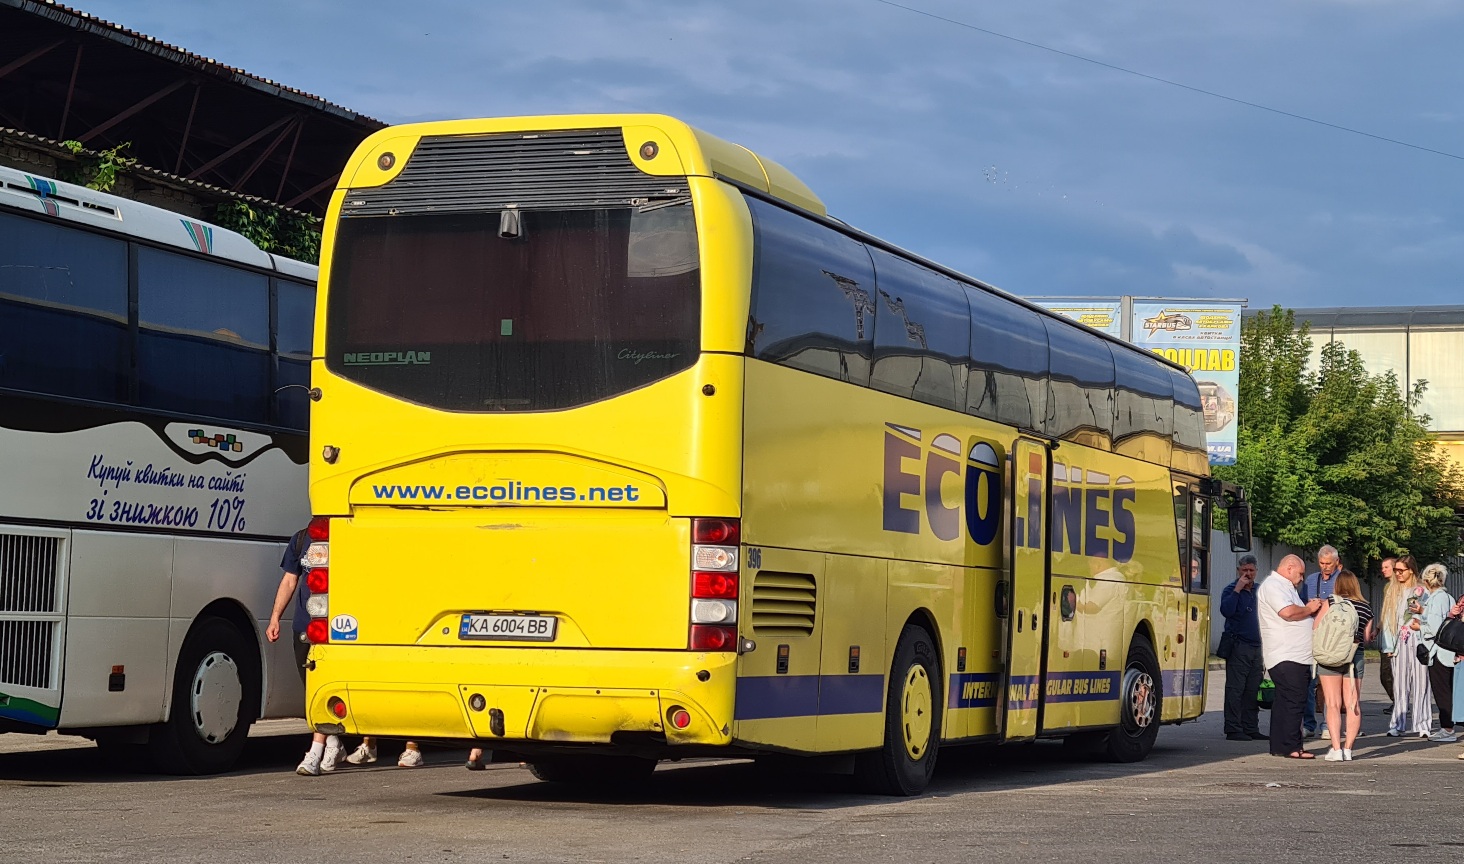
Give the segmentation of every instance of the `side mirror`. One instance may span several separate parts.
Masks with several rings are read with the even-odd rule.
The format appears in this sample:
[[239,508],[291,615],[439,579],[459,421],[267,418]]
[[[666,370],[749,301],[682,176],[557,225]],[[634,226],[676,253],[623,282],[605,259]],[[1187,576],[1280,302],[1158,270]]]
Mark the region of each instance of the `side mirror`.
[[1249,552],[1252,548],[1253,543],[1252,532],[1251,511],[1248,501],[1237,501],[1230,504],[1227,508],[1231,552]]

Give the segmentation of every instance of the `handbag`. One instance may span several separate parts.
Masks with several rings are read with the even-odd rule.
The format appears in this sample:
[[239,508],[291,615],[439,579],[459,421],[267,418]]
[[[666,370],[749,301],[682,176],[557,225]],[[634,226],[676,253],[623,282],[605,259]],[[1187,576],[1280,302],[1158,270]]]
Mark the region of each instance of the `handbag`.
[[1451,618],[1444,621],[1435,636],[1435,643],[1445,650],[1464,655],[1464,620],[1456,618]]
[[1419,662],[1426,666],[1431,665],[1432,653],[1428,645],[1420,640],[1416,647],[1416,656]]
[[1275,699],[1275,683],[1267,676],[1262,679],[1259,686],[1256,699],[1258,708],[1267,709],[1271,709]]
[[1225,660],[1229,660],[1234,652],[1235,638],[1233,634],[1223,631],[1216,649],[1216,656]]

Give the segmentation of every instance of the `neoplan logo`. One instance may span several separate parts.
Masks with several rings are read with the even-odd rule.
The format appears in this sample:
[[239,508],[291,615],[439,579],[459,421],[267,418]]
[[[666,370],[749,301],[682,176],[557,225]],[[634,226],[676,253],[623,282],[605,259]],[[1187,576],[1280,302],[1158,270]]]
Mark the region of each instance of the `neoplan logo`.
[[367,366],[392,365],[425,365],[431,363],[431,352],[423,351],[398,351],[394,352],[369,352],[347,353],[343,354],[343,365]]

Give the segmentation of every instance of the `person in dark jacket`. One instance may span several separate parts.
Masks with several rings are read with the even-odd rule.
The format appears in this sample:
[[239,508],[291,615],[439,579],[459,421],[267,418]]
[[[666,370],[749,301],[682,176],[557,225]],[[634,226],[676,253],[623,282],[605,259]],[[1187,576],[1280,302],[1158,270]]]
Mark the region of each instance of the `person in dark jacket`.
[[1256,556],[1247,553],[1238,560],[1238,578],[1227,586],[1222,595],[1220,609],[1225,621],[1222,639],[1226,644],[1226,678],[1224,704],[1224,731],[1227,739],[1235,741],[1268,740],[1268,736],[1260,732],[1258,727],[1259,711],[1256,697],[1264,669],[1256,602],[1255,583],[1258,568]]

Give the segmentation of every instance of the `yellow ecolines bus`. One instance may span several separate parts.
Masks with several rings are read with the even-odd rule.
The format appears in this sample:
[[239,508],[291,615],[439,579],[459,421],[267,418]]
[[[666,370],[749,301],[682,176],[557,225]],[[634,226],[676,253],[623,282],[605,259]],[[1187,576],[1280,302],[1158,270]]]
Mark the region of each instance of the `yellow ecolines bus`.
[[312,607],[308,716],[316,730],[478,743],[550,780],[629,778],[681,756],[837,755],[868,790],[911,795],[926,786],[942,745],[1071,736],[1129,761],[1148,754],[1159,726],[1201,714],[1208,647],[1210,483],[1199,390],[1183,369],[846,226],[785,168],[666,116],[614,115],[452,121],[387,128],[364,141],[345,169],[328,213],[312,376]]

